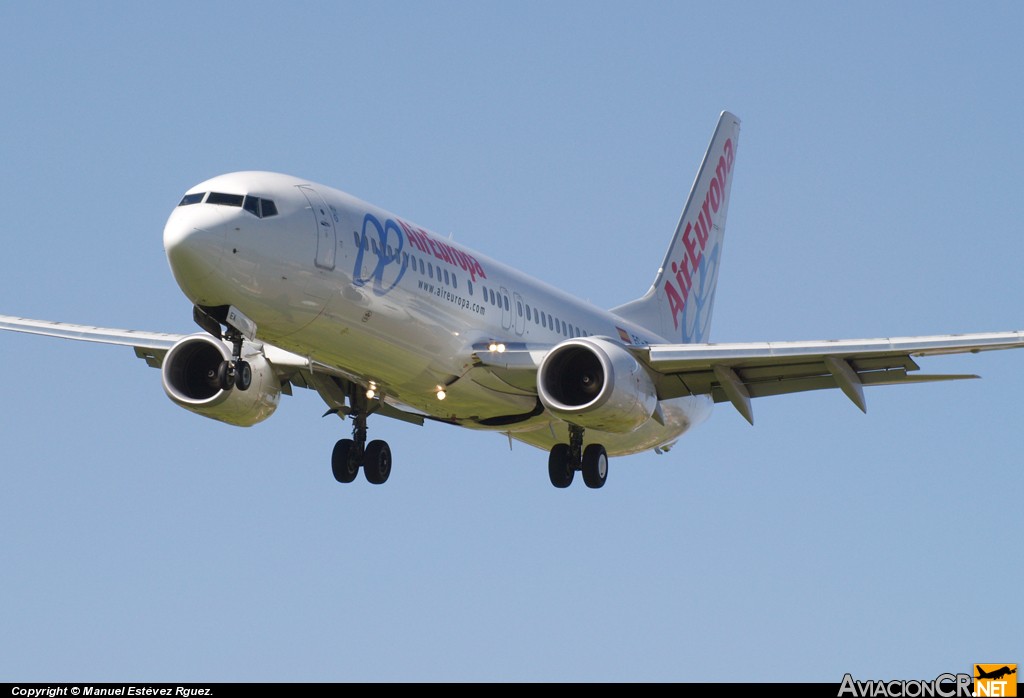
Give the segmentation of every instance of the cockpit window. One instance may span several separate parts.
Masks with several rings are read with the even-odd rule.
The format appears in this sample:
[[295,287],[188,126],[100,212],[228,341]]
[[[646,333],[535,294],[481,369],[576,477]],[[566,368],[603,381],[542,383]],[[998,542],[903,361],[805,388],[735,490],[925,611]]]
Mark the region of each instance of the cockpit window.
[[247,211],[258,217],[264,218],[277,215],[277,209],[275,204],[272,200],[266,199],[262,199],[259,197],[250,195],[246,196],[242,207]]
[[242,206],[244,197],[242,195],[222,193],[215,192],[211,192],[205,203],[212,204],[234,206],[238,207]]
[[183,198],[178,205],[183,206],[200,203],[206,195],[206,191],[201,193],[186,194]]
[[260,216],[259,207],[260,201],[258,197],[246,196],[242,207],[247,211],[258,217]]
[[177,206],[185,206],[205,202],[209,204],[242,207],[250,213],[258,217],[263,218],[278,215],[278,210],[274,201],[256,196],[245,196],[241,195],[215,192],[210,193],[203,192],[186,194]]

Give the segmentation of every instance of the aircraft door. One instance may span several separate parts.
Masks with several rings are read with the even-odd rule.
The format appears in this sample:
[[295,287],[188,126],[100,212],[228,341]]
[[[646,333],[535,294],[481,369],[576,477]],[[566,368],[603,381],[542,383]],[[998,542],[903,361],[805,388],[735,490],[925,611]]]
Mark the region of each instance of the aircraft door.
[[503,329],[509,330],[513,328],[512,311],[508,290],[504,287],[500,287],[500,294],[499,303],[501,307],[502,317],[502,325]]
[[513,302],[511,310],[513,314],[515,329],[515,333],[520,336],[524,335],[526,322],[523,297],[517,292],[513,292]]
[[318,192],[308,185],[298,185],[299,189],[308,201],[313,214],[317,233],[317,247],[315,261],[316,266],[328,270],[334,270],[337,241],[334,215],[331,209]]

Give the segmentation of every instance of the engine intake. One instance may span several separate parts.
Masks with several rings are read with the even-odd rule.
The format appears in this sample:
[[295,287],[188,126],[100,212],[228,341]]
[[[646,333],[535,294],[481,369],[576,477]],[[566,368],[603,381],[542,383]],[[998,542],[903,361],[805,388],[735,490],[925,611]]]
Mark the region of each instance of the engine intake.
[[645,367],[620,345],[601,338],[575,338],[558,344],[544,357],[538,370],[538,394],[543,405],[557,417],[583,427],[618,433],[628,433],[638,428],[652,417],[658,403],[655,386]]
[[251,426],[265,420],[275,411],[280,399],[281,385],[271,365],[263,355],[247,342],[243,346],[242,356],[252,369],[252,383],[248,390],[221,390],[217,382],[217,370],[221,362],[232,358],[230,345],[207,334],[195,334],[181,339],[167,352],[162,365],[162,381],[165,392],[173,402],[197,414],[238,426]]

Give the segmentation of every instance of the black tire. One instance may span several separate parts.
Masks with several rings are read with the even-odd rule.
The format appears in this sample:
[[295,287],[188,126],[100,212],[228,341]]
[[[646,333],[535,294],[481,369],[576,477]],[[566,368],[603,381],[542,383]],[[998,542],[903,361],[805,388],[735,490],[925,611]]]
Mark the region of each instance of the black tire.
[[392,466],[392,458],[390,448],[386,441],[380,440],[374,440],[368,444],[365,451],[363,467],[366,479],[371,483],[377,485],[383,484],[389,477]]
[[231,390],[234,384],[231,363],[230,361],[222,361],[218,366],[216,376],[217,385],[220,390],[226,391]]
[[558,488],[567,488],[572,482],[574,478],[574,469],[570,461],[570,448],[568,444],[558,444],[551,448],[549,455],[549,477],[552,485]]
[[359,463],[355,457],[355,444],[353,440],[349,439],[341,439],[335,445],[332,455],[332,468],[333,474],[336,480],[341,483],[351,483],[357,476],[359,467]]
[[240,391],[244,391],[248,390],[252,382],[252,370],[250,364],[242,360],[238,360],[235,365],[235,385]]
[[608,459],[606,450],[601,444],[591,444],[586,447],[582,456],[582,471],[584,481],[588,488],[597,489],[603,487],[606,480],[608,469]]

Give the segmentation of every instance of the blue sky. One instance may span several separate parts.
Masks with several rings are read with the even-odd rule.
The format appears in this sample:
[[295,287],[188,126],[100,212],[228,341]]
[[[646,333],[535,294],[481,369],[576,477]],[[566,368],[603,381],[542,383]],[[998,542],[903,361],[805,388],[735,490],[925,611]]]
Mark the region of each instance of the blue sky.
[[[0,680],[811,680],[929,678],[979,662],[1024,662],[1020,597],[1023,355],[1013,351],[921,361],[926,372],[979,372],[983,381],[867,390],[867,416],[836,391],[755,400],[753,429],[726,404],[668,454],[614,459],[605,489],[556,491],[547,481],[546,454],[495,435],[371,419],[371,435],[391,442],[396,468],[386,487],[336,485],[327,465],[332,444],[349,431],[311,392],[284,399],[273,419],[245,431],[177,409],[162,393],[158,374],[125,349],[6,334],[0,338],[4,382],[0,394]],[[718,341],[848,338],[1020,329],[1024,151],[1020,4],[943,3],[126,3],[9,3],[0,5],[0,183],[3,193],[0,313],[105,326],[183,332],[197,331],[162,253],[161,227],[183,191],[210,176],[240,169],[275,169],[340,188],[606,307],[644,293],[664,252],[719,111],[729,109],[743,119],[712,338]]]

